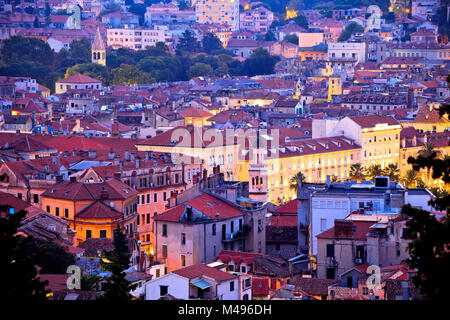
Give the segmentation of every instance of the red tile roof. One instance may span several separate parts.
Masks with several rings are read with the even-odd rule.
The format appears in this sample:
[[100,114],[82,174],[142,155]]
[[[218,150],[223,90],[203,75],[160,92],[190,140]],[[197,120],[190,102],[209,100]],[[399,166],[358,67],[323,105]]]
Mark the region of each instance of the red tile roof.
[[286,227],[297,227],[297,215],[274,215],[269,218],[269,222],[271,226]]
[[350,117],[351,121],[352,120],[363,128],[371,128],[376,126],[374,125],[385,123],[389,125],[399,125],[399,122],[395,119],[391,117],[387,116],[373,115],[369,115],[367,116],[358,116]]
[[185,118],[188,117],[199,117],[203,118],[205,117],[209,117],[213,116],[213,114],[209,112],[198,108],[192,107],[185,109],[180,112],[179,115]]
[[263,254],[244,252],[238,251],[222,250],[221,252],[220,250],[218,257],[215,259],[226,263],[230,262],[232,259],[235,263],[239,264],[242,262],[244,262],[249,265],[253,263],[253,259],[259,257],[263,257]]
[[57,83],[101,83],[101,81],[92,78],[84,75],[82,74],[75,74],[77,75],[70,76],[66,78],[58,80]]
[[76,218],[91,219],[120,219],[124,215],[110,206],[101,201],[95,201],[85,208],[76,214]]
[[243,215],[243,212],[236,208],[211,195],[205,193],[191,200],[184,203],[171,208],[160,214],[156,215],[153,219],[157,221],[163,221],[178,222],[182,216],[184,212],[186,206],[190,206],[195,209],[201,211],[205,215],[213,219],[223,219],[241,216]]
[[281,206],[278,209],[277,207],[276,213],[280,214],[284,213],[288,213],[297,215],[298,204],[298,200],[296,199],[294,199]]
[[192,279],[199,277],[204,276],[210,277],[218,282],[226,281],[238,278],[238,276],[217,269],[212,267],[210,267],[204,264],[195,264],[172,272],[185,278]]
[[[370,227],[375,224],[373,221],[352,221],[353,223],[353,229],[351,233],[351,236],[345,236],[345,239],[362,240],[366,240],[367,238],[366,234],[370,231]],[[333,227],[317,235],[317,238],[324,239],[336,239],[335,232],[335,227]],[[344,238],[343,234],[340,238]]]
[[101,183],[90,183],[74,182],[62,181],[54,185],[40,195],[51,198],[64,199],[73,201],[88,200],[97,200],[101,199],[103,190],[105,191],[109,200],[124,200],[137,195],[139,193],[122,182],[116,179],[112,179]]

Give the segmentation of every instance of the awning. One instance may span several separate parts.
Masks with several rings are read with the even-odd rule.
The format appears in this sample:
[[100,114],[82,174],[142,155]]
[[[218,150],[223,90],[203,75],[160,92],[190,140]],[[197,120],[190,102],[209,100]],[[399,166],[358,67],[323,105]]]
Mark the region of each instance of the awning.
[[205,289],[208,288],[212,286],[213,285],[202,279],[199,279],[199,280],[192,281],[192,283],[191,284],[201,289]]

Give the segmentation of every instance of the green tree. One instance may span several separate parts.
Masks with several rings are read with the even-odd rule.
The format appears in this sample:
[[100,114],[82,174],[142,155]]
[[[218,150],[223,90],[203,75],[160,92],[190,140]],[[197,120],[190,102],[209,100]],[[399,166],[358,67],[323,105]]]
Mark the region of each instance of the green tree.
[[2,46],[0,50],[1,61],[5,64],[20,63],[27,61],[40,64],[51,67],[54,61],[54,52],[46,42],[40,39],[31,37],[24,37],[15,35],[8,39],[2,41]]
[[352,22],[348,24],[342,32],[338,39],[339,42],[344,42],[350,38],[353,34],[360,33],[364,32],[364,28],[359,24],[355,22]]
[[400,183],[404,184],[407,188],[417,188],[418,172],[412,169],[409,169],[400,179]]
[[262,48],[257,48],[252,54],[252,55],[243,62],[241,68],[241,74],[244,75],[250,76],[266,74],[272,74],[274,71],[275,64],[281,59],[276,56],[271,56],[267,50]]
[[143,25],[145,17],[146,9],[147,6],[144,4],[133,4],[129,7],[128,11],[138,16],[140,25]]
[[223,49],[222,43],[218,37],[211,33],[208,33],[203,37],[202,42],[202,48],[205,53],[210,54],[214,51]]
[[75,40],[70,43],[70,48],[69,53],[72,59],[75,63],[75,64],[90,63],[91,61],[91,45],[90,41],[86,38],[82,38],[81,40]]
[[111,79],[110,83],[114,85],[117,84],[142,84],[151,83],[155,81],[149,74],[140,70],[138,66],[135,65],[121,64],[119,68],[112,69],[110,75],[111,75]]
[[81,278],[80,289],[82,291],[99,291],[100,289],[100,285],[102,278],[99,276],[94,274],[88,275],[81,274]]
[[382,172],[383,175],[388,176],[390,180],[394,181],[398,181],[399,175],[399,170],[397,165],[393,164],[389,164]]
[[365,177],[365,170],[361,164],[362,163],[354,163],[356,164],[352,164],[350,168],[349,175],[353,180],[354,178],[357,182],[361,182]]
[[297,25],[305,29],[306,30],[308,30],[309,26],[307,19],[303,14],[301,14],[299,15],[293,19]]
[[191,31],[187,30],[182,34],[182,36],[179,40],[177,47],[177,54],[182,54],[183,52],[192,53],[200,52],[201,47],[200,43]]
[[[429,202],[436,210],[444,211],[448,213],[439,220],[428,212],[417,208],[407,205],[402,208],[402,215],[410,217],[406,225],[409,231],[411,241],[408,246],[410,258],[405,261],[412,267],[417,269],[417,273],[413,278],[414,283],[419,289],[422,295],[427,299],[444,299],[448,296],[447,292],[450,281],[450,277],[448,271],[450,268],[450,253],[449,249],[450,243],[449,217],[450,211],[450,194],[446,193],[437,194],[437,197]],[[427,145],[424,151],[418,154],[417,158],[412,157],[408,158],[408,163],[412,164],[413,169],[417,171],[422,168],[426,168],[432,172],[432,178],[441,180],[448,190],[450,182],[450,157],[438,157],[437,151]],[[450,115],[450,108],[449,104],[443,104],[440,108],[440,116]],[[450,76],[447,80],[450,86]]]
[[78,74],[83,74],[90,77],[100,80],[101,80],[104,85],[108,85],[109,81],[109,74],[107,69],[105,66],[94,63],[85,63],[83,64],[78,64],[68,68],[66,72],[64,77],[67,77],[72,76]]
[[295,34],[289,34],[283,38],[283,41],[287,41],[294,44],[298,46],[299,44],[299,39],[297,35]]
[[264,40],[267,41],[275,41],[277,40],[274,34],[270,29],[264,36]]
[[189,79],[200,76],[209,76],[213,75],[214,71],[211,65],[199,62],[189,68],[186,73]]
[[107,278],[102,284],[103,295],[98,298],[99,300],[116,301],[127,301],[132,299],[133,297],[129,292],[135,289],[138,285],[132,285],[130,281],[126,280],[126,275],[124,271],[130,267],[130,255],[128,247],[126,235],[121,230],[118,225],[114,232],[114,241],[113,239],[114,250],[109,252],[105,253],[105,259],[101,259],[101,266],[106,270],[111,272],[111,277]]
[[380,165],[376,164],[372,164],[367,168],[366,173],[366,178],[367,176],[370,180],[374,180],[375,177],[383,174],[383,170],[382,170]]
[[65,274],[68,266],[76,264],[76,259],[74,255],[68,252],[66,248],[52,241],[47,241],[36,238],[32,238],[28,244],[28,251],[33,255],[35,259],[35,263],[41,268],[39,273],[46,274]]
[[50,292],[45,289],[45,285],[49,282],[41,282],[36,268],[36,262],[32,254],[28,250],[28,244],[31,239],[17,234],[18,229],[22,220],[26,216],[26,211],[22,210],[11,215],[9,206],[0,205],[0,210],[0,268],[2,271],[0,277],[2,288],[0,293],[2,301],[9,300],[19,301],[42,300],[46,300],[46,294]]
[[149,73],[157,82],[168,81],[176,81],[181,78],[180,74],[182,71],[181,63],[176,56],[168,55],[162,56],[148,56],[139,61],[139,65],[142,71]]
[[299,172],[293,176],[290,180],[290,188],[296,191],[297,193],[298,189],[298,178],[299,180],[299,177],[302,182],[302,184],[305,180],[305,177],[303,173],[301,172]]
[[[442,155],[441,151],[435,149],[434,143],[428,142],[424,144],[424,146],[419,150],[418,155],[420,157],[416,158],[422,161],[430,161],[437,160]],[[429,165],[430,166],[425,166],[425,180],[426,184],[430,185],[432,182],[432,168],[431,161]],[[408,161],[409,163],[409,158]]]

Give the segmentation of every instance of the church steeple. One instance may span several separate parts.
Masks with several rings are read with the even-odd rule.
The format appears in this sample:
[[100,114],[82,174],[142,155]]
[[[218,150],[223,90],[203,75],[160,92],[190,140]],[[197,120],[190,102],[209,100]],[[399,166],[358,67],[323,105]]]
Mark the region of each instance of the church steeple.
[[91,57],[92,63],[96,63],[101,65],[106,66],[106,51],[104,43],[100,34],[99,28],[97,28],[96,36],[95,37],[94,42],[91,49]]

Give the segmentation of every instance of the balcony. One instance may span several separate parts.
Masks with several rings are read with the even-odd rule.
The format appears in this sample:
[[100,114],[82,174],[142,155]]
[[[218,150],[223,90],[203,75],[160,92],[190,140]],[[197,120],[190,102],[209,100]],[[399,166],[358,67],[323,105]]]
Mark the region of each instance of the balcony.
[[245,237],[247,233],[243,231],[237,231],[239,232],[232,233],[228,233],[224,234],[222,238],[222,242],[230,242],[235,241],[241,239]]
[[355,62],[359,59],[356,57],[328,57],[329,61],[334,62]]

